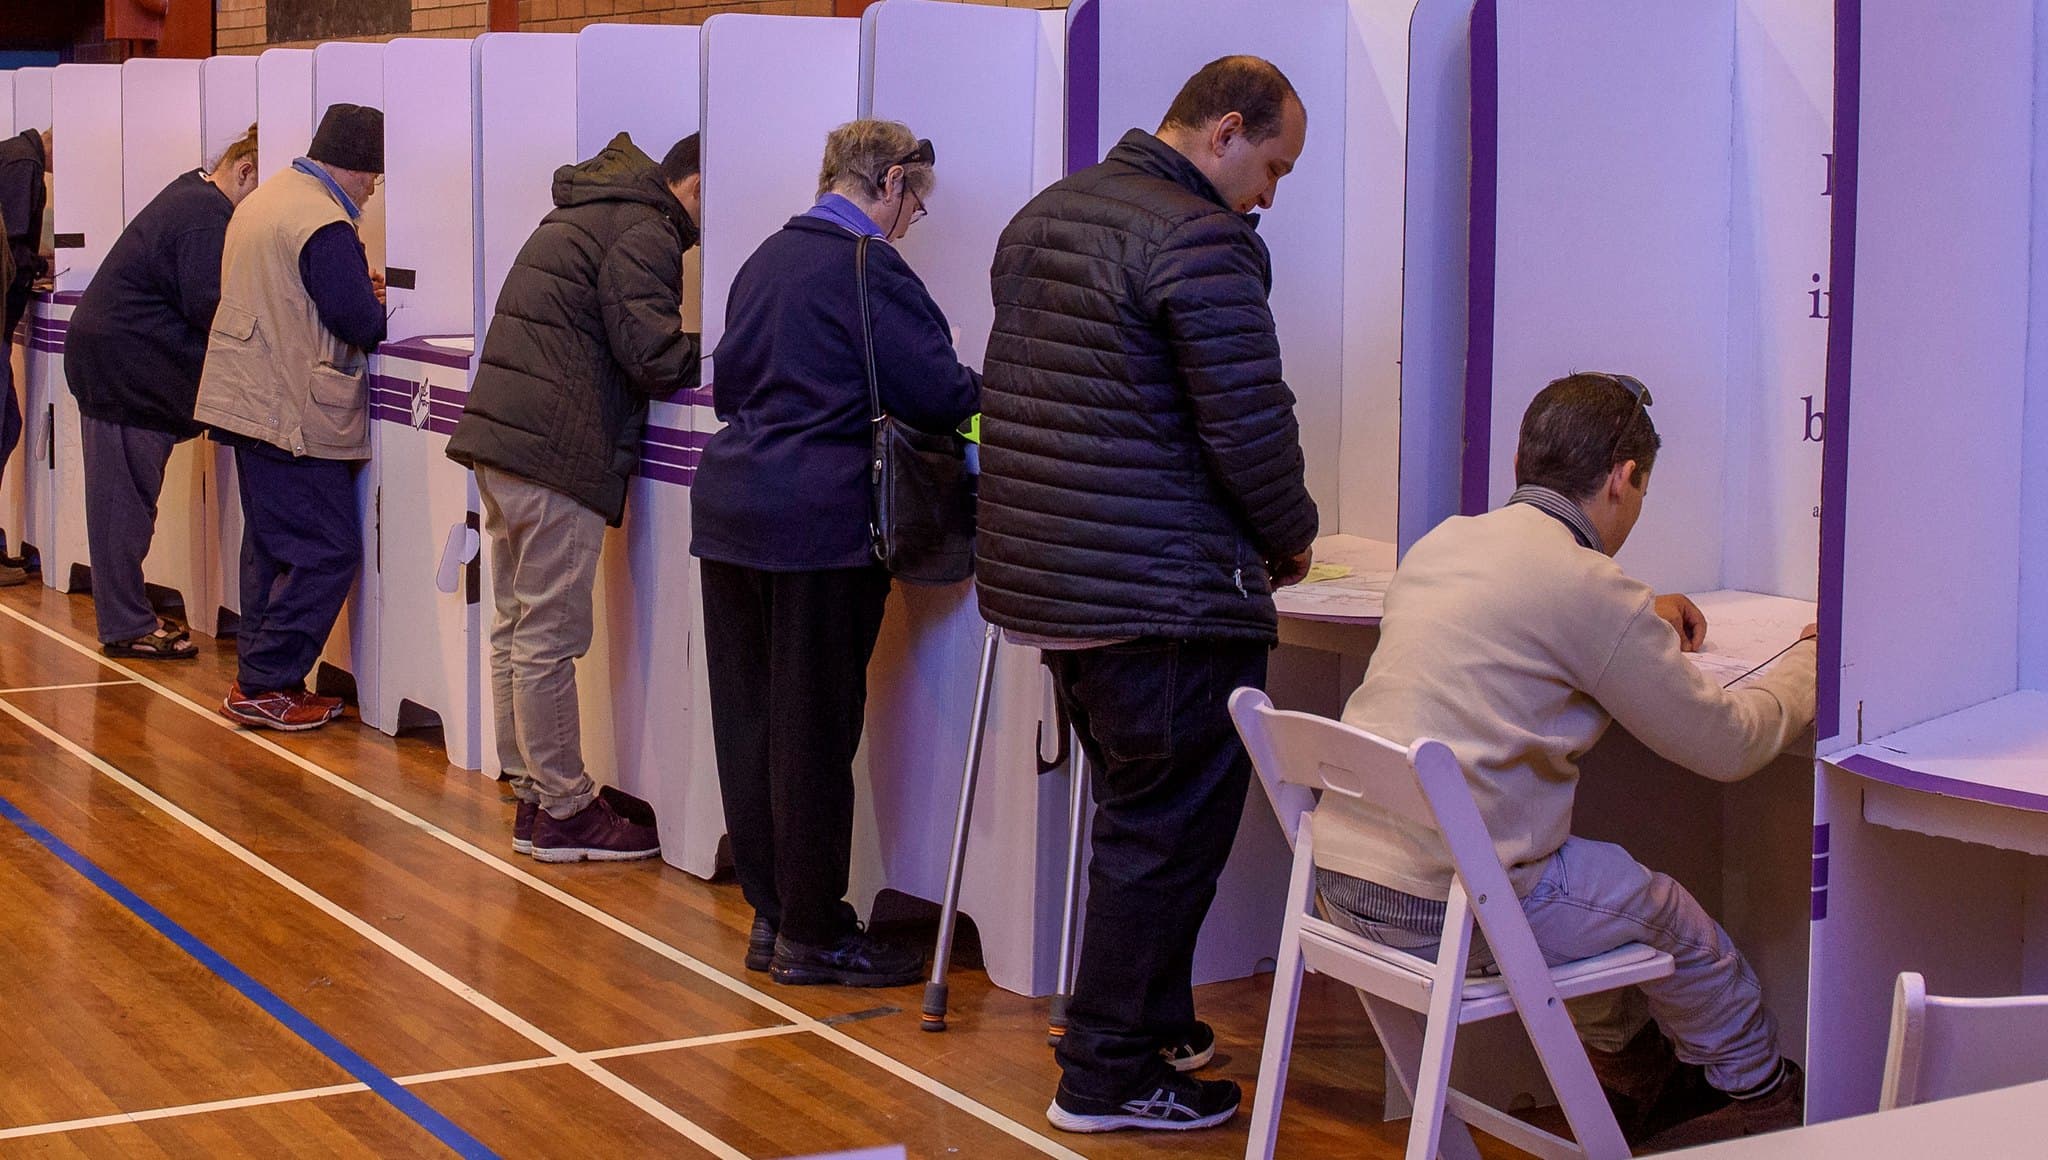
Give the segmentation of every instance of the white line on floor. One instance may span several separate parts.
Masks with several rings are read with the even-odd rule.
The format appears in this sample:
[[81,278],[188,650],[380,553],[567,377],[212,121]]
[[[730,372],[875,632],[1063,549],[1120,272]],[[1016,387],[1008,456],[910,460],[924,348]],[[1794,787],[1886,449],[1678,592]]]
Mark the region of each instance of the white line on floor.
[[130,678],[218,726],[230,730],[306,772],[399,819],[502,874],[725,989],[746,998],[976,1118],[1041,1153],[1065,1160],[1086,1160],[1079,1153],[787,1003],[709,965],[662,940],[487,851],[256,732],[240,729],[210,708],[89,649],[52,628],[12,608],[0,605],[1,613]]
[[241,862],[511,1030],[580,1071],[704,1149],[726,1160],[747,1160],[745,1155],[655,1098],[574,1051],[569,1046],[425,958],[385,932],[296,879],[158,793],[8,701],[0,700],[0,710],[167,814]]
[[[367,1085],[353,1082],[229,1099],[0,1129],[0,1141],[214,1113],[370,1091]],[[567,1065],[579,1060],[600,1060],[708,1046],[739,1041],[807,1033],[806,1029],[791,1024],[659,1042],[575,1054],[569,1057],[551,1056],[399,1077],[393,1081],[402,1086],[409,1087]]]
[[137,684],[136,680],[125,679],[111,681],[87,682],[0,689],[0,695],[19,694],[120,686]]

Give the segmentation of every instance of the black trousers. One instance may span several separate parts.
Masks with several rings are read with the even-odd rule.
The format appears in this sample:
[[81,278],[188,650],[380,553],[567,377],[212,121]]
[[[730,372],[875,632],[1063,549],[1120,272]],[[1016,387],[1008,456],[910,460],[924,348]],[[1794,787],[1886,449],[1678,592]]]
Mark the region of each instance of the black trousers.
[[1120,1101],[1159,1077],[1160,1049],[1187,1034],[1195,1020],[1191,978],[1196,942],[1236,836],[1250,781],[1252,766],[1229,718],[1227,702],[1235,688],[1265,684],[1269,646],[1261,642],[1145,639],[1102,648],[1046,654],[1059,696],[1082,740],[1096,805],[1083,940],[1064,1038],[1057,1051],[1064,1087],[1079,1096]]
[[237,637],[239,685],[246,694],[299,688],[321,655],[363,564],[363,532],[355,485],[358,462],[295,457],[268,448],[237,446],[235,457],[245,521],[240,571],[242,611]]
[[863,730],[868,668],[881,625],[891,577],[880,567],[776,573],[706,560],[701,565],[707,667],[720,786],[736,874],[748,903],[794,941],[827,946],[852,929],[857,916],[845,899],[848,887],[854,795],[852,764]]

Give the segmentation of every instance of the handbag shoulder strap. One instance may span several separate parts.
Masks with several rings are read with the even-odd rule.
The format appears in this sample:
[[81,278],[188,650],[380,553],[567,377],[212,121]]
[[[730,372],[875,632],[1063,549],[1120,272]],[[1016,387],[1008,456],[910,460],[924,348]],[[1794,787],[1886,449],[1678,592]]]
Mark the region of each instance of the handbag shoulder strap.
[[871,421],[879,424],[885,416],[880,400],[874,336],[869,299],[867,271],[867,257],[872,237],[863,234],[857,241],[856,260],[856,272],[865,354],[865,369],[871,407]]

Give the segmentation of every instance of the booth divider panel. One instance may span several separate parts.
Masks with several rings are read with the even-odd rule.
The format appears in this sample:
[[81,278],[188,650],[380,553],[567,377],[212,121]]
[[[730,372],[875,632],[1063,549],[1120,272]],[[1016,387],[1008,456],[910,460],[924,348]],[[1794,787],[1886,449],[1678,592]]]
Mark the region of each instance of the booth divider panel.
[[[6,336],[24,416],[21,450],[15,470],[0,472],[0,528],[6,532],[8,551],[18,553],[23,542],[47,549],[45,526],[48,487],[30,481],[32,476],[47,477],[47,471],[36,473],[32,460],[39,443],[37,437],[47,426],[36,412],[30,382],[26,339],[35,311],[32,306],[29,318],[24,320],[23,343],[14,345],[15,336]],[[8,89],[12,103],[12,131],[51,128],[54,68],[36,67],[15,70],[10,76],[0,77],[0,85]]]
[[697,130],[701,122],[700,29],[694,26],[598,25],[587,26],[577,36],[577,156],[583,159],[597,154],[618,132],[625,131],[649,157],[658,163],[673,144]]
[[1503,502],[1513,489],[1513,459],[1522,412],[1545,383],[1577,370],[1636,374],[1655,394],[1654,418],[1665,444],[1657,460],[1651,513],[1632,534],[1622,565],[1661,591],[1721,589],[1728,392],[1733,0],[1699,0],[1651,7],[1623,0],[1563,0],[1539,5],[1498,5],[1498,96],[1491,114],[1498,117],[1496,224],[1492,242],[1493,305],[1492,352],[1489,489],[1481,509]]
[[1098,160],[1132,127],[1153,132],[1186,79],[1202,66],[1223,55],[1246,52],[1272,60],[1292,81],[1310,115],[1306,146],[1295,171],[1280,184],[1274,209],[1263,212],[1258,232],[1272,253],[1272,308],[1278,329],[1287,381],[1295,392],[1310,491],[1319,504],[1326,534],[1346,526],[1345,496],[1340,490],[1347,326],[1353,322],[1345,303],[1347,65],[1352,24],[1347,0],[1091,0],[1100,18],[1100,86],[1097,94]]
[[[2020,617],[2020,687],[2048,690],[2048,617],[2038,613],[2048,607],[2048,127],[2036,116],[2032,161],[2032,216],[2028,359],[2022,433],[2020,606],[2036,613]],[[2048,108],[2048,70],[2039,64],[2048,58],[2048,22],[2037,11],[2034,30],[2035,57],[2034,104],[2036,110]]]
[[314,52],[308,49],[270,49],[257,57],[257,117],[260,151],[259,159],[265,178],[284,169],[309,149],[314,129]]
[[194,60],[134,59],[122,65],[121,143],[123,222],[129,221],[174,179],[202,164],[203,138],[202,84],[203,62]]
[[62,245],[56,250],[56,286],[59,291],[83,291],[122,229],[121,65],[60,65],[53,80],[53,137],[71,147],[57,147],[49,212]]
[[[1861,5],[1861,76],[1853,236],[1855,275],[1844,526],[1842,597],[1839,746],[1853,745],[2014,691],[2019,665],[2022,434],[2030,307],[2030,253],[2013,239],[2029,236],[2033,167],[2034,14],[2027,0],[1994,0],[1961,8],[1915,0],[1866,0]],[[1952,489],[1959,472],[1981,482],[1961,504]]]
[[[214,56],[203,62],[202,89],[202,164],[213,166],[228,146],[241,137],[258,118],[258,56]],[[264,172],[264,160],[270,151],[264,147],[259,132],[259,170]]]
[[15,105],[14,86],[10,75],[4,82],[0,82],[0,133],[15,135],[22,131],[15,125]]
[[52,127],[54,107],[54,67],[31,67],[14,70],[15,126],[17,132],[32,128],[45,129]]
[[474,319],[473,129],[469,42],[455,39],[405,38],[392,41],[385,47],[386,143],[387,256],[392,266],[414,272],[414,287],[391,286],[387,291],[390,339],[465,333]]

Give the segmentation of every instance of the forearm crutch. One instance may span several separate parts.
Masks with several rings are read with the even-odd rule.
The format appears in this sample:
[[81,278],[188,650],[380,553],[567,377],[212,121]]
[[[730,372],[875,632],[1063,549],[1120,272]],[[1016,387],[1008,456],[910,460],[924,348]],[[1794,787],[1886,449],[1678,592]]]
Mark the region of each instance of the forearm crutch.
[[992,624],[986,625],[969,742],[964,766],[947,877],[943,895],[931,976],[926,986],[921,1014],[921,1028],[928,1032],[942,1032],[947,1028],[948,984],[946,979],[952,952],[969,831],[1000,640],[1000,630]]
[[1086,761],[1078,731],[1070,728],[1068,735],[1070,780],[1069,795],[1069,827],[1064,898],[1060,932],[1057,989],[1052,999],[1048,1029],[1048,1045],[1057,1048],[1067,1029],[1067,1008],[1071,999],[1077,956],[1079,931],[1078,918],[1089,796]]

